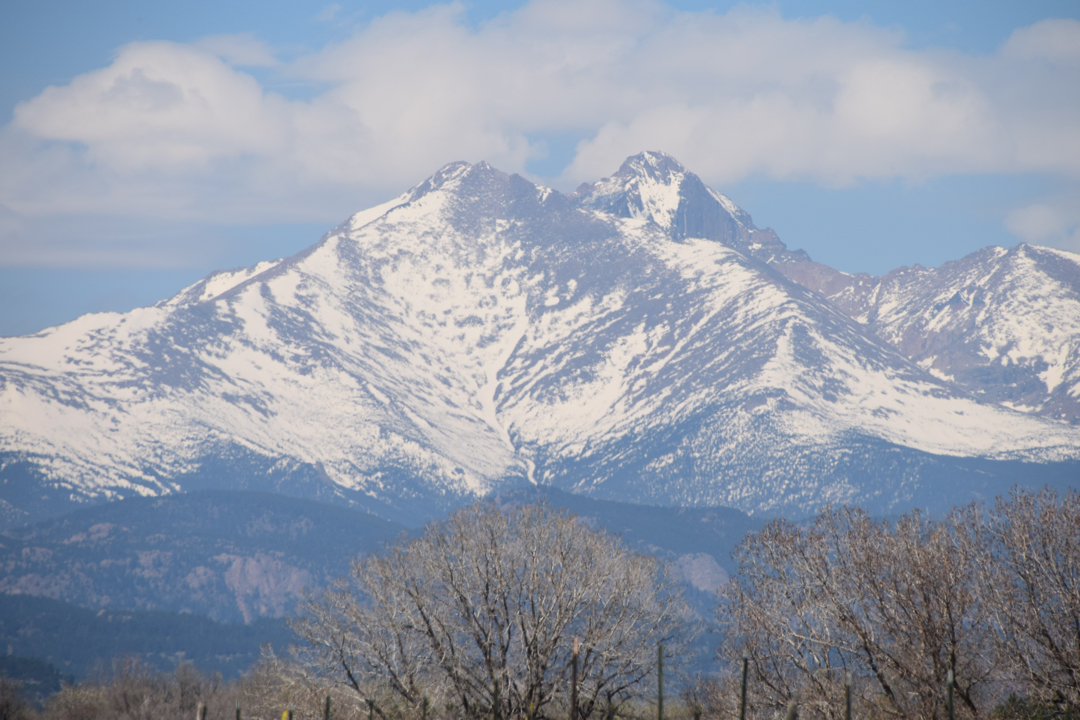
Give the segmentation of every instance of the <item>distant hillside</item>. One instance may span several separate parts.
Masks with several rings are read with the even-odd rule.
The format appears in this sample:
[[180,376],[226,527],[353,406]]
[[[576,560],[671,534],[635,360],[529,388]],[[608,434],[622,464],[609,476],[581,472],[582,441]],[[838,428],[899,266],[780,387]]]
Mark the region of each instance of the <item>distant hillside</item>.
[[723,507],[660,507],[596,499],[547,487],[535,487],[510,491],[497,496],[500,501],[509,503],[534,502],[543,499],[555,507],[567,509],[594,525],[620,536],[628,546],[642,552],[650,553],[677,564],[682,557],[707,553],[729,575],[737,569],[729,553],[748,533],[764,526],[766,519],[750,516],[739,510]]
[[162,611],[94,611],[47,598],[0,594],[0,645],[11,655],[45,660],[77,680],[84,679],[97,661],[108,663],[115,657],[138,655],[148,664],[162,671],[171,670],[181,662],[189,662],[204,673],[221,672],[226,679],[236,678],[259,658],[261,644],[272,643],[277,649],[296,641],[293,634],[282,619],[260,619],[248,625],[217,623],[204,616]]
[[[13,655],[44,659],[80,679],[95,661],[135,653],[163,671],[186,659],[205,672],[219,671],[233,678],[256,660],[260,643],[289,644],[292,634],[279,617],[290,612],[303,587],[316,588],[348,572],[351,558],[399,539],[404,527],[361,512],[267,493],[210,491],[156,498],[130,499],[82,509],[67,516],[0,533],[0,588],[0,608],[0,647]],[[766,521],[729,508],[662,508],[593,499],[549,488],[526,488],[496,496],[498,502],[510,504],[543,500],[575,513],[590,524],[620,535],[628,546],[671,562],[686,584],[688,598],[706,620],[715,604],[715,590],[735,569],[729,552],[750,531],[759,529]]]
[[223,622],[250,622],[263,617],[279,617],[289,612],[305,587],[316,588],[348,572],[350,560],[395,539],[405,527],[362,512],[321,503],[258,492],[207,491],[154,498],[137,498],[85,508],[58,518],[0,533],[0,592],[43,596],[95,609],[126,610],[161,610],[201,614]]
[[[205,614],[219,622],[248,622],[261,617],[280,617],[289,613],[305,587],[315,589],[348,572],[351,559],[398,539],[405,527],[359,511],[267,493],[208,491],[154,498],[137,498],[85,508],[63,517],[6,531],[0,538],[0,592],[48,597],[96,610],[160,610]],[[736,570],[729,551],[750,531],[761,527],[763,520],[729,508],[666,508],[592,499],[551,488],[526,488],[499,495],[502,502],[533,502],[542,499],[584,517],[589,523],[621,535],[629,547],[670,560],[698,597],[703,609],[712,603],[714,589]]]

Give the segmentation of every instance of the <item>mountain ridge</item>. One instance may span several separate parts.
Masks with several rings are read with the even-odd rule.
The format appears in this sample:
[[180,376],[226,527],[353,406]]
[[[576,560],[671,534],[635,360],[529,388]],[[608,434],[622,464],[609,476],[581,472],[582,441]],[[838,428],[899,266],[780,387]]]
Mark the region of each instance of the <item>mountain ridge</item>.
[[1080,463],[1080,429],[980,400],[977,391],[933,374],[821,291],[789,277],[809,262],[667,155],[642,152],[612,176],[565,196],[482,164],[452,163],[397,199],[355,215],[297,256],[208,277],[158,305],[121,315],[88,316],[31,337],[0,339],[0,476],[11,522],[48,511],[31,507],[39,495],[84,499],[167,493],[199,487],[264,489],[361,507],[393,519],[432,516],[499,489],[539,482],[604,498],[670,505],[730,505],[747,511],[807,513],[823,502],[856,502],[882,513],[930,502],[938,506],[1001,490],[1019,475],[1066,484]]
[[[816,291],[921,366],[987,400],[1028,412],[1080,423],[1080,320],[1080,259],[1071,253],[1022,243],[1010,249],[987,247],[934,269],[919,267],[899,268],[883,276],[847,275],[808,260],[782,263],[777,267],[792,279]],[[993,313],[1036,315],[1027,324],[1041,331],[1023,333],[1003,322],[987,322],[984,316]],[[1037,266],[1037,277],[1025,278],[1015,267],[1026,262]],[[993,280],[996,288],[987,290]]]

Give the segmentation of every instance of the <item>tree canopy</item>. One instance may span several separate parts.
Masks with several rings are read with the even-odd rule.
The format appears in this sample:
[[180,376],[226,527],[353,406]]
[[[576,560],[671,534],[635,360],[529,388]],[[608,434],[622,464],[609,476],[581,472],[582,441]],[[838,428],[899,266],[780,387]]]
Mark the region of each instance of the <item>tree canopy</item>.
[[385,699],[417,705],[427,696],[455,703],[468,715],[496,713],[495,717],[542,718],[567,701],[568,669],[574,638],[580,640],[578,717],[586,717],[647,691],[655,671],[656,645],[664,643],[675,660],[689,637],[688,610],[675,583],[658,560],[627,548],[619,538],[593,529],[574,516],[544,504],[505,507],[487,501],[459,511],[443,522],[429,524],[422,536],[355,560],[350,576],[307,601],[294,627],[307,642],[301,658],[321,675],[350,687],[364,701]]
[[[744,653],[748,660],[750,704],[777,713],[793,701],[822,717],[840,718],[845,684],[850,677],[854,702],[865,714],[911,720],[946,717],[946,678],[953,676],[957,717],[986,718],[1012,693],[1063,712],[1080,709],[1080,494],[1072,489],[1061,498],[1050,488],[1036,493],[1019,489],[987,510],[979,502],[956,509],[945,518],[930,518],[916,511],[894,521],[876,520],[857,508],[825,508],[812,522],[801,526],[780,519],[749,535],[735,552],[740,571],[722,591],[717,615],[724,634],[719,656],[729,664]],[[715,695],[716,713],[732,712],[733,677]]]

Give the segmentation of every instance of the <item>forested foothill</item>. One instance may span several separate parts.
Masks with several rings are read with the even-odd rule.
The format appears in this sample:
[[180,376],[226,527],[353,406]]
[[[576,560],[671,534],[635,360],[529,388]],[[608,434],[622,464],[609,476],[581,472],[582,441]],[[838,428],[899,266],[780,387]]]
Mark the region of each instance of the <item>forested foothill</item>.
[[100,668],[80,684],[67,684],[37,709],[17,697],[18,683],[6,678],[0,688],[0,718],[86,719],[253,718],[363,718],[386,720],[689,718],[849,718],[1037,720],[1080,717],[1080,492],[1019,491],[990,505],[974,503],[937,518],[916,511],[887,521],[854,508],[830,506],[805,523],[776,520],[749,534],[733,554],[739,570],[719,592],[715,617],[718,643],[711,673],[690,673],[690,640],[703,629],[662,562],[550,505],[479,503],[380,553],[357,557],[348,576],[307,598],[291,623],[302,641],[290,649],[268,648],[243,679],[227,684],[185,666],[164,675],[131,658]]

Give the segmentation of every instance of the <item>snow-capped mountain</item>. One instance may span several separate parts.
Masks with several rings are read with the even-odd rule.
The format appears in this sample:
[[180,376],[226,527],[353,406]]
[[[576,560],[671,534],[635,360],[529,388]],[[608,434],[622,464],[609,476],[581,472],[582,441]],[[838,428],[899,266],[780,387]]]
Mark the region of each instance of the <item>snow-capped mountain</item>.
[[1021,482],[1073,483],[1080,474],[1080,427],[990,404],[919,366],[828,299],[786,277],[773,266],[810,261],[751,224],[750,217],[664,154],[644,153],[628,160],[615,175],[566,196],[487,166],[453,163],[396,200],[357,214],[298,256],[208,277],[169,300],[131,313],[90,315],[32,336],[0,339],[0,479],[11,520],[54,511],[61,502],[208,487],[268,489],[355,504],[391,518],[413,520],[500,489],[533,481],[605,498],[664,505],[728,505],[749,511],[809,512],[825,501],[853,502],[881,512],[918,505],[939,508]]
[[881,277],[845,274],[804,259],[777,263],[777,268],[793,279],[823,294],[837,307],[866,326],[879,337],[935,375],[963,387],[978,398],[1028,412],[1076,423],[1080,422],[1080,255],[1058,250],[1022,244],[1009,250],[991,246],[932,270],[923,267],[901,268]]
[[1024,243],[1010,250],[991,246],[936,269],[902,267],[882,277],[845,273],[812,261],[802,250],[790,251],[771,230],[756,229],[749,215],[670,158],[645,154],[629,159],[614,177],[579,189],[576,194],[588,205],[624,217],[649,217],[675,240],[691,237],[714,239],[772,266],[792,280],[819,293],[896,350],[940,378],[960,386],[977,397],[1015,409],[1073,422],[1080,422],[1080,255]]

